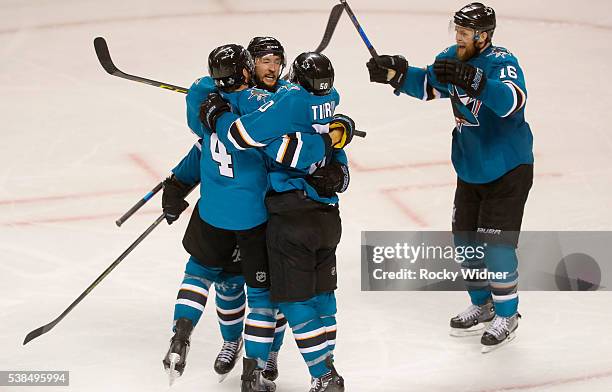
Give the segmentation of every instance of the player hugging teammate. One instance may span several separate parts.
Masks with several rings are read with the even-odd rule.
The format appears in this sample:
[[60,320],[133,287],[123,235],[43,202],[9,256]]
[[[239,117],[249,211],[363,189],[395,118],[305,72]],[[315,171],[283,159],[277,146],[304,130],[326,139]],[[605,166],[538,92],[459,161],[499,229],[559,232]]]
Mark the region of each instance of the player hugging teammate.
[[485,258],[465,261],[462,268],[486,268],[492,272],[507,272],[507,278],[493,281],[472,280],[465,282],[472,303],[466,310],[450,320],[452,336],[480,335],[485,323],[491,322],[481,336],[482,351],[487,352],[512,340],[518,325],[518,279],[516,249],[525,205],[533,178],[532,132],[524,117],[527,94],[523,72],[516,57],[506,49],[492,44],[496,21],[494,10],[480,3],[470,3],[454,14],[454,23],[456,44],[446,49],[436,57],[434,64],[422,69],[410,66],[403,56],[382,56],[367,63],[371,81],[389,84],[399,93],[404,93],[423,100],[449,97],[456,122],[452,135],[452,161],[457,174],[457,184],[454,201],[452,224],[456,246],[487,242]]
[[[174,335],[163,364],[173,376],[182,375],[190,342],[190,335],[205,306],[210,286],[215,283],[217,308],[224,344],[215,364],[215,370],[224,376],[233,368],[242,346],[242,323],[245,305],[243,286],[246,281],[249,312],[244,329],[246,356],[243,361],[242,391],[275,391],[276,360],[284,326],[279,309],[285,314],[312,377],[311,391],[343,391],[343,379],[337,374],[332,361],[336,328],[336,304],[333,292],[336,288],[335,252],[341,233],[337,194],[348,187],[348,164],[343,149],[351,141],[355,129],[352,119],[332,113],[340,98],[333,86],[334,72],[330,60],[318,53],[303,53],[293,62],[290,83],[276,83],[285,62],[284,50],[276,39],[259,36],[251,41],[248,51],[238,45],[222,45],[209,55],[209,77],[198,79],[190,89],[187,98],[188,125],[201,139],[173,171],[173,175],[164,184],[163,207],[170,224],[187,206],[184,197],[189,188],[201,181],[200,196],[182,242],[190,255],[175,307]],[[252,88],[253,81],[265,89]],[[241,260],[236,260],[238,248]]]

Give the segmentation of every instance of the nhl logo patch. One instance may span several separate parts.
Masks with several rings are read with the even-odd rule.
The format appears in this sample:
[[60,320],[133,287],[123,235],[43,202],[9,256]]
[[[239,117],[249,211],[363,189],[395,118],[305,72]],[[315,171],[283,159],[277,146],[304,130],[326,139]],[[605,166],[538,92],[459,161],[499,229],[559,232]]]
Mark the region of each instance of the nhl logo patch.
[[266,272],[262,271],[258,271],[256,274],[256,280],[261,283],[265,282],[267,280],[267,276]]

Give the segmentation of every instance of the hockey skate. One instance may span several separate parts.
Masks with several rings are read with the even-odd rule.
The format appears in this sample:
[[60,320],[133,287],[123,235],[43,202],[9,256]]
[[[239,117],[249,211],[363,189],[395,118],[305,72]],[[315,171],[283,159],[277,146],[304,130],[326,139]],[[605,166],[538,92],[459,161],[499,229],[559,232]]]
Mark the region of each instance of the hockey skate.
[[263,377],[261,369],[257,369],[257,362],[255,359],[243,358],[243,372],[241,378],[241,392],[273,392],[277,389],[275,383]]
[[472,304],[465,310],[450,320],[450,335],[456,337],[461,337],[478,335],[485,326],[484,323],[489,322],[494,318],[495,314],[494,304],[490,298],[483,305],[479,306]]
[[492,322],[484,333],[481,339],[482,349],[482,353],[488,353],[512,341],[515,337],[515,332],[518,327],[518,319],[522,317],[518,312],[516,314],[510,317],[503,317],[496,315]]
[[243,347],[243,340],[241,336],[237,341],[224,341],[222,348],[215,361],[214,368],[219,377],[219,382],[222,382],[227,377],[234,367],[240,357]]
[[278,352],[271,351],[262,374],[267,380],[274,381],[278,378],[278,366],[277,362],[278,356]]
[[175,329],[175,333],[170,342],[170,346],[168,351],[162,362],[169,377],[169,384],[171,387],[176,378],[180,377],[183,373],[186,363],[186,357],[188,353],[190,344],[190,337],[193,327],[191,320],[184,318],[176,320]]
[[322,376],[317,378],[311,378],[311,387],[309,392],[344,392],[344,379],[337,372],[333,364],[333,360],[331,356],[326,358],[326,364],[330,371]]

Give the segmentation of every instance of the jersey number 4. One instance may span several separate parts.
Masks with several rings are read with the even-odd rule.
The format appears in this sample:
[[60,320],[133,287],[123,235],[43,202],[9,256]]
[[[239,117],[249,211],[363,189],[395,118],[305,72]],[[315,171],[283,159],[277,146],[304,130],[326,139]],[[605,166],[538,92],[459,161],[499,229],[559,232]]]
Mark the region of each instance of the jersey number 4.
[[210,140],[210,149],[211,155],[213,160],[219,164],[219,170],[220,174],[226,177],[234,178],[233,165],[232,161],[232,157],[227,151],[223,143],[220,142],[216,133],[212,133]]

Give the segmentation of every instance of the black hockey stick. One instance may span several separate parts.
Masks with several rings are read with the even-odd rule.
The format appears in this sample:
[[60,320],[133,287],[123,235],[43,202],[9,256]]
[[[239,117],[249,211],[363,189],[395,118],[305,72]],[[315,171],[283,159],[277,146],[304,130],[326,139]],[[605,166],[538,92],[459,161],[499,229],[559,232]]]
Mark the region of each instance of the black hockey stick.
[[366,46],[371,55],[375,60],[378,64],[379,56],[376,51],[369,39],[365,33],[352,10],[348,4],[346,0],[340,0],[341,5],[343,5],[347,12],[353,24],[357,30]]
[[[326,27],[321,41],[318,47],[313,52],[321,53],[326,49],[330,42],[337,25],[344,10],[343,4],[336,4],[332,9],[330,13]],[[289,76],[289,73],[287,73],[281,78],[284,80],[288,80]]]
[[97,56],[100,63],[107,73],[122,78],[170,90],[187,94],[188,89],[182,87],[145,78],[125,73],[118,69],[113,62],[106,42],[103,37],[98,37],[94,39],[94,45]]
[[[78,298],[71,303],[56,319],[51,322],[28,333],[25,338],[23,344],[24,345],[36,338],[48,332],[52,329],[86,297],[103,279],[107,277],[114,268],[123,260],[165,219],[165,214],[163,213],[124,251],[93,283],[89,285],[85,291],[80,294]],[[196,186],[197,184],[190,189],[188,195]]]
[[344,10],[343,4],[336,4],[332,9],[330,13],[324,34],[322,40],[319,45],[315,50],[315,52],[320,53],[326,49],[330,42],[336,27]]
[[115,221],[116,225],[119,227],[137,211],[149,200],[158,192],[163,188],[163,182],[160,182],[150,191],[144,196],[125,213],[121,217]]

